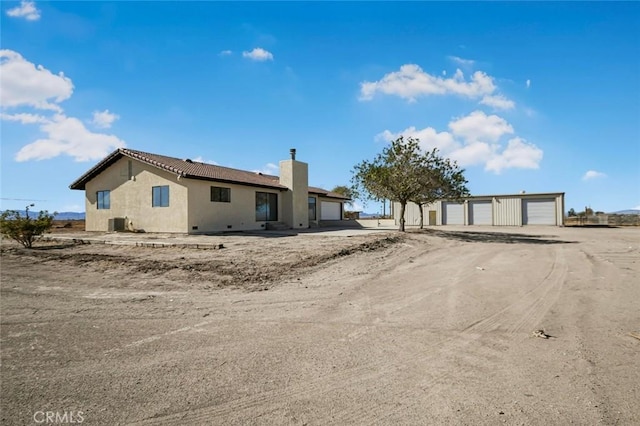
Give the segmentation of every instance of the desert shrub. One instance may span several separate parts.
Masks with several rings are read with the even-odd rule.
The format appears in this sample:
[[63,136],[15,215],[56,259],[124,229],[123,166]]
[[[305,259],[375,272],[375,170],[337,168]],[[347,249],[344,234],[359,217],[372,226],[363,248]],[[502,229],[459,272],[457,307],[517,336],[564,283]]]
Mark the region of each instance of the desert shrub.
[[0,232],[7,237],[13,239],[27,248],[32,248],[33,242],[52,227],[54,215],[49,214],[47,211],[41,211],[36,218],[30,217],[27,209],[25,216],[21,215],[19,211],[13,210],[8,210],[0,214]]

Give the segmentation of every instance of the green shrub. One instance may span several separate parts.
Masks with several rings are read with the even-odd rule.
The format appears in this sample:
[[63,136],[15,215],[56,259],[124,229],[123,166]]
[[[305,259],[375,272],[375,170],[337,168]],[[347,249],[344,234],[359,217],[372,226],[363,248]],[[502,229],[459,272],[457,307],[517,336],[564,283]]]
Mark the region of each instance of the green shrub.
[[8,210],[0,214],[0,233],[18,242],[27,248],[32,248],[33,242],[52,227],[54,215],[49,214],[47,211],[41,211],[36,218],[30,218],[28,208],[25,216],[22,216],[19,211],[13,210]]

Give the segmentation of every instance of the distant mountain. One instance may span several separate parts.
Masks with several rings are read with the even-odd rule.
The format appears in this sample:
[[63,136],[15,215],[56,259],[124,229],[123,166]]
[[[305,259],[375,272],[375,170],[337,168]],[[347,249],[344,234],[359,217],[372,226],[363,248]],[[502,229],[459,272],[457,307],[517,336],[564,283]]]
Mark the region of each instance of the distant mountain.
[[614,212],[608,214],[616,214],[635,215],[640,215],[640,210],[634,209],[629,209],[627,210],[623,210]]
[[[61,212],[54,215],[54,220],[85,220],[85,212]],[[30,217],[37,217],[40,211],[29,211]],[[26,215],[26,210],[17,210],[22,217]]]
[[56,220],[85,220],[85,213],[83,212],[60,212],[54,216],[55,221]]
[[361,212],[359,215],[360,218],[378,218],[382,215],[379,213],[371,213]]

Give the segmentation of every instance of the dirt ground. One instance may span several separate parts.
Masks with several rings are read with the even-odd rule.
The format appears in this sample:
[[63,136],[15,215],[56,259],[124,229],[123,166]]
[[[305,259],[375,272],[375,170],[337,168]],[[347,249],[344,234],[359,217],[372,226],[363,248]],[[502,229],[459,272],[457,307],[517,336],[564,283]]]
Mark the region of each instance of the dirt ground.
[[[1,244],[1,423],[9,425],[43,424],[47,411],[84,424],[190,425],[195,424],[389,425],[404,424],[494,425],[499,423],[531,425],[568,424],[640,425],[640,228],[528,228],[440,227],[425,231],[373,233],[352,236],[299,234],[290,236],[226,235],[207,237],[226,248],[214,249],[50,242],[28,251],[6,240]],[[549,338],[536,337],[535,330],[543,330]]]

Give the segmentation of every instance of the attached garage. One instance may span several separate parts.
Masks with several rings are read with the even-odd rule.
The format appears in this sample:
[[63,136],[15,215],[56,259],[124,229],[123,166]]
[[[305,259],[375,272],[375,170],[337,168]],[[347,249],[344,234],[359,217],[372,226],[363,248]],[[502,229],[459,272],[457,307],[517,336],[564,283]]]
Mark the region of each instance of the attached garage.
[[551,198],[549,199],[523,199],[522,202],[523,225],[556,225],[556,204],[555,199]]
[[493,225],[493,219],[492,215],[493,209],[491,200],[481,200],[476,201],[469,201],[469,225]]
[[335,202],[321,201],[321,211],[320,220],[342,220],[341,207],[341,203]]
[[443,217],[442,221],[444,225],[464,225],[464,210],[465,204],[461,203],[443,202]]

